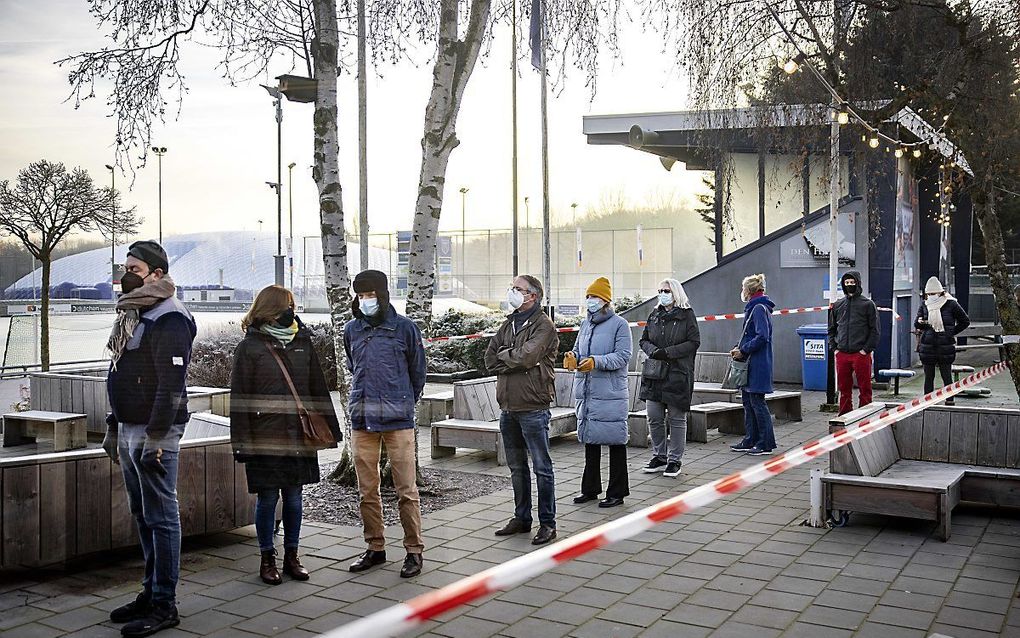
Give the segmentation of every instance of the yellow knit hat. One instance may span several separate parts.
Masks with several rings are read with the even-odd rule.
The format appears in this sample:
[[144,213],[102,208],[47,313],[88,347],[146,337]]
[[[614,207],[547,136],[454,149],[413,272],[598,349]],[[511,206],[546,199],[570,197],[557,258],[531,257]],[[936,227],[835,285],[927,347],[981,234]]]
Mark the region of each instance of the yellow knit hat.
[[612,289],[610,281],[605,277],[600,277],[590,284],[586,291],[586,296],[596,296],[602,299],[608,303],[612,301]]

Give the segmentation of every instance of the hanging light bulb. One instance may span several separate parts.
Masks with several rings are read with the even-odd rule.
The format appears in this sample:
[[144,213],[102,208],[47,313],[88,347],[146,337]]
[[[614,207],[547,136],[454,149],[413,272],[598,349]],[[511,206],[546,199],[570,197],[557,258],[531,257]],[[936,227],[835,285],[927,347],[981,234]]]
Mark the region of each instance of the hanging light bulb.
[[841,125],[845,125],[849,123],[849,113],[844,109],[846,108],[841,108],[837,115],[837,122]]
[[870,148],[875,149],[879,147],[880,141],[877,135],[874,133],[868,141]]
[[921,151],[918,147],[913,150],[913,157],[918,158],[922,157],[921,156]]
[[782,67],[785,73],[792,74],[798,71],[807,57],[802,53],[798,53],[795,57],[787,61]]
[[894,152],[894,156],[897,158],[901,158],[903,155],[903,150],[900,148],[896,148]]

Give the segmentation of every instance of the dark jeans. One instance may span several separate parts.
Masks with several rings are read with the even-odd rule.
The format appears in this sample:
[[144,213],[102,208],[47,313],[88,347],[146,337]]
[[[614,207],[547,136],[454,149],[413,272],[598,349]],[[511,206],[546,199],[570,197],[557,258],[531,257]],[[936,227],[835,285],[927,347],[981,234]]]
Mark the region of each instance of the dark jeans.
[[178,470],[179,442],[184,430],[184,424],[173,425],[163,440],[151,443],[162,449],[160,460],[166,471],[165,477],[149,470],[141,464],[142,451],[146,440],[145,425],[120,423],[118,451],[131,513],[135,519],[145,563],[144,577],[142,582],[145,592],[150,594],[153,601],[164,603],[175,603],[180,561],[181,527],[176,489]]
[[924,379],[924,393],[931,393],[934,389],[934,384],[936,368],[937,367],[941,375],[943,386],[953,383],[952,374],[952,363],[938,363],[932,362],[930,363],[923,363]]
[[287,486],[280,489],[266,489],[258,492],[255,511],[255,522],[260,551],[271,551],[274,547],[275,510],[282,490],[283,496],[282,519],[284,531],[284,549],[295,549],[299,547],[300,532],[302,517],[302,486]]
[[764,393],[755,393],[744,390],[742,396],[745,418],[745,436],[741,444],[754,446],[763,450],[772,451],[777,447],[775,439],[772,418],[767,406]]
[[[623,498],[629,495],[629,487],[626,445],[609,445],[609,480],[606,492],[606,498]],[[581,493],[585,495],[596,496],[602,492],[601,469],[601,445],[585,444],[585,464],[581,484]]]
[[555,486],[553,465],[549,450],[549,425],[551,416],[549,409],[525,412],[514,412],[502,411],[500,419],[500,430],[508,465],[510,469],[515,499],[515,518],[528,524],[532,523],[531,474],[528,464],[528,455],[532,458],[538,493],[538,511],[540,524],[555,528]]

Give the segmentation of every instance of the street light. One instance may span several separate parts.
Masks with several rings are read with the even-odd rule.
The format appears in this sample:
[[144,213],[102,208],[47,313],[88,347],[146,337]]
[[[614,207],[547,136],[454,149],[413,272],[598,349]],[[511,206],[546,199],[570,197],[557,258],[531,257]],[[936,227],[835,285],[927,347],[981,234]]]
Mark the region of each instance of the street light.
[[158,239],[160,244],[162,245],[162,178],[161,161],[163,156],[167,151],[167,147],[161,147],[153,146],[151,149],[158,159]]
[[289,210],[289,234],[288,253],[290,274],[289,281],[291,291],[293,291],[294,285],[294,275],[293,242],[294,238],[293,229],[293,200],[292,196],[293,174],[293,170],[296,165],[295,161],[288,164],[288,188]]
[[111,191],[112,195],[111,204],[111,292],[111,297],[115,302],[116,298],[116,292],[114,289],[114,271],[116,267],[115,261],[116,229],[116,221],[115,217],[116,213],[115,167],[106,163],[105,167],[110,171],[111,177]]
[[[284,261],[282,250],[282,190],[280,186],[282,179],[282,121],[283,117],[282,106],[283,93],[280,88],[261,85],[274,99],[275,115],[277,126],[277,165],[278,171],[277,180],[274,187],[277,193],[277,251],[274,257],[275,265],[275,285],[284,286]],[[266,182],[272,186],[274,183]]]
[[526,221],[525,219],[526,231],[525,235],[526,243],[525,250],[526,270],[529,269],[530,257],[530,214],[529,197],[525,195],[524,201],[526,212]]
[[465,248],[466,242],[466,194],[471,190],[467,187],[462,187],[458,190],[462,196],[462,231],[461,254],[461,297],[464,298],[466,291],[466,284],[465,280],[466,274]]

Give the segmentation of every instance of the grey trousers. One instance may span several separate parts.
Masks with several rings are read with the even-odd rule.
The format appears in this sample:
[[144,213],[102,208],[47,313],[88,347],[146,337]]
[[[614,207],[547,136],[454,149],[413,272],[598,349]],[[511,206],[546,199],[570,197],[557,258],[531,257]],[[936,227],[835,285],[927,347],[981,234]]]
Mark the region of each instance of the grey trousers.
[[[653,401],[647,401],[646,405],[648,425],[652,441],[653,452],[656,457],[667,460],[667,462],[681,462],[685,449],[687,425],[687,412],[676,407]],[[668,447],[667,444],[667,421],[668,423]]]

